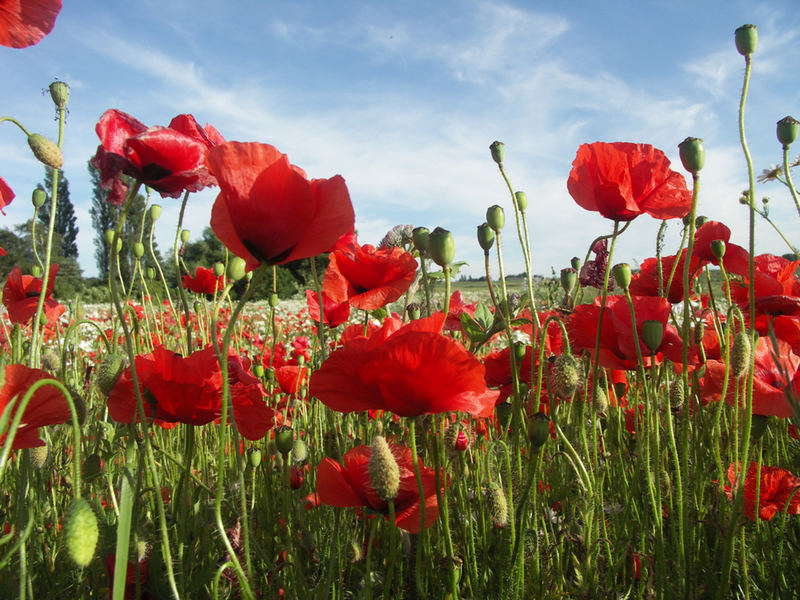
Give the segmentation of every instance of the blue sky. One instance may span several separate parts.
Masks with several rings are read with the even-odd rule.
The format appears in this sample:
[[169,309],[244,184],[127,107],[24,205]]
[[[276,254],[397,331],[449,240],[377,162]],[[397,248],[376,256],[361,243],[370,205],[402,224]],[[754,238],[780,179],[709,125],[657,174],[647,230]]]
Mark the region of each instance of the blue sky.
[[[737,109],[744,64],[733,44],[733,31],[745,22],[759,25],[760,42],[754,61],[746,124],[757,173],[782,159],[774,123],[788,113],[799,118],[800,13],[795,1],[499,2],[445,0],[438,2],[246,2],[192,1],[66,2],[52,33],[36,46],[22,50],[0,48],[0,115],[17,117],[30,130],[55,138],[52,102],[41,91],[56,77],[72,85],[64,149],[66,174],[78,218],[80,263],[86,275],[96,274],[89,209],[91,193],[86,164],[99,143],[93,128],[104,110],[117,107],[149,125],[165,125],[178,113],[192,113],[201,124],[212,123],[227,139],[272,143],[315,179],[340,174],[348,181],[361,243],[377,243],[388,229],[399,223],[449,228],[455,234],[457,259],[469,262],[468,274],[482,273],[482,254],[475,241],[475,227],[484,220],[487,206],[500,203],[510,215],[510,199],[487,148],[495,138],[506,143],[506,166],[514,187],[528,193],[534,270],[542,275],[566,266],[573,255],[583,256],[592,238],[611,231],[611,223],[578,207],[566,192],[566,181],[579,144],[600,140],[650,143],[664,150],[680,171],[676,145],[688,135],[704,138],[708,159],[701,180],[700,213],[729,224],[735,242],[746,246],[747,214],[737,201],[746,184],[745,164],[738,141]],[[44,174],[17,128],[0,126],[0,174],[18,195],[0,226],[11,226],[31,217],[30,192]],[[640,216],[620,239],[614,261],[637,263],[655,253],[656,219]],[[791,240],[800,238],[800,223],[788,192],[776,185],[759,187],[756,194],[771,196],[771,214]],[[185,225],[196,239],[209,222],[215,188],[192,195]],[[162,247],[171,247],[179,201],[154,195],[165,211],[156,229]],[[788,250],[767,225],[758,223],[758,252],[780,253]],[[511,227],[504,238],[508,273],[523,270]],[[680,225],[668,227],[666,252],[674,252],[679,242]]]

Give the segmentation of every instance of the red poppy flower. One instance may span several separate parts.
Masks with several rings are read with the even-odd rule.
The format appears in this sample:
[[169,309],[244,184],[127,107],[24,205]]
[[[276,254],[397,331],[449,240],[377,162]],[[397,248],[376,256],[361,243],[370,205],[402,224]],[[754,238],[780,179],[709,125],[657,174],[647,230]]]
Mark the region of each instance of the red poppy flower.
[[451,295],[448,313],[444,328],[447,331],[462,331],[461,314],[465,313],[474,318],[475,311],[477,306],[477,302],[470,304],[466,304],[463,299],[462,292],[458,290]]
[[224,288],[225,284],[225,275],[215,276],[212,269],[201,267],[196,267],[194,278],[187,274],[183,276],[182,283],[183,287],[197,293],[210,295]]
[[693,251],[693,255],[704,261],[718,266],[720,262],[711,251],[711,243],[715,240],[722,240],[727,247],[722,261],[726,270],[731,273],[747,276],[749,269],[749,253],[743,247],[729,243],[730,237],[730,229],[722,223],[714,221],[708,221],[696,230]]
[[24,48],[36,44],[51,31],[62,7],[61,0],[3,0],[0,4],[0,45],[13,48]]
[[[46,385],[38,389],[29,400],[12,445],[12,449],[29,448],[46,445],[39,437],[38,427],[60,424],[70,419],[69,405],[60,390],[54,386]],[[52,376],[43,370],[31,368],[18,364],[4,366],[2,385],[0,389],[0,415],[4,412],[11,400],[16,398],[16,403],[10,416],[12,420],[18,409],[20,401],[30,387],[37,382],[44,379],[52,379]],[[0,436],[0,448],[5,443],[6,433],[4,430]]]
[[15,197],[13,190],[8,185],[1,177],[0,180],[0,211],[5,216],[4,208],[10,204]]
[[[157,347],[151,354],[138,356],[135,360],[136,371],[143,390],[145,412],[148,418],[153,417],[157,423],[183,423],[195,425],[204,425],[218,419],[221,415],[222,375],[213,348],[209,346],[184,358],[163,347]],[[247,372],[247,366],[239,356],[229,356],[229,365],[231,398],[236,422],[243,437],[253,440],[262,438],[273,424],[273,411],[262,400],[266,394],[256,378]],[[108,402],[109,413],[114,420],[121,423],[133,423],[137,412],[137,403],[129,367],[122,374],[109,395]]]
[[[769,521],[779,512],[786,510],[787,514],[800,514],[800,491],[796,491],[800,484],[800,479],[788,471],[778,467],[762,465],[760,471],[760,479],[758,472],[758,463],[751,461],[744,482],[744,508],[746,516],[751,520],[755,522],[756,514],[756,495],[758,487],[758,516],[763,520]],[[725,485],[725,492],[729,499],[733,497],[732,489],[741,470],[738,465],[730,464],[728,471],[728,477],[731,487]]]
[[492,411],[499,392],[490,390],[486,387],[484,366],[458,342],[441,334],[444,316],[440,313],[428,318],[417,320],[403,326],[400,321],[391,317],[386,319],[383,327],[368,338],[361,337],[350,340],[332,354],[311,377],[310,393],[332,409],[342,412],[363,411],[373,409],[388,410],[400,416],[410,416],[451,411],[463,411],[478,416],[488,416]]
[[[350,315],[350,304],[346,301],[337,303],[330,298],[325,291],[322,291],[323,307],[323,314],[324,322],[333,328],[347,321]],[[319,322],[320,316],[318,294],[312,290],[305,290],[309,315],[313,321]]]
[[207,154],[207,163],[222,189],[212,209],[211,226],[218,238],[235,254],[245,259],[250,271],[262,263],[274,265],[311,257],[329,251],[342,235],[353,229],[354,214],[348,191],[343,178],[337,175],[330,179],[307,180],[305,172],[289,163],[288,158],[274,147],[264,144],[231,142],[211,149]]
[[417,262],[411,254],[398,247],[388,247],[376,249],[370,245],[359,246],[357,243],[352,250],[348,249],[335,251],[330,254],[330,261],[324,277],[323,289],[334,302],[348,302],[353,307],[369,311],[378,309],[396,300],[409,289],[416,275]]
[[[323,458],[317,469],[317,484],[316,499],[319,503],[339,507],[366,507],[383,514],[388,517],[388,505],[373,488],[369,478],[368,465],[372,450],[370,446],[361,445],[354,448],[346,453],[343,458],[344,466],[329,458]],[[400,475],[399,491],[394,501],[397,526],[411,533],[419,533],[422,527],[418,486],[415,476],[411,451],[407,448],[393,444],[388,444],[398,464]],[[424,468],[420,460],[420,468],[425,500],[425,528],[430,527],[435,522],[439,511],[436,493],[435,470]]]
[[[800,357],[792,353],[789,344],[777,339],[777,347],[773,347],[772,340],[761,336],[756,343],[753,390],[753,413],[767,416],[792,417],[792,406],[785,392],[792,384],[793,377],[796,381],[796,389],[800,390]],[[701,383],[702,387],[701,395],[704,402],[720,401],[724,379],[725,364],[717,360],[707,360],[706,371]],[[728,386],[726,402],[733,405],[735,394],[735,382],[731,375]],[[740,405],[744,406],[744,395],[740,392],[739,397]]]
[[216,129],[207,124],[205,128],[201,128],[192,115],[177,115],[167,127],[147,127],[130,115],[115,109],[109,109],[101,117],[96,126],[96,131],[101,143],[91,161],[92,166],[100,170],[102,188],[112,191],[107,200],[113,204],[121,204],[124,200],[125,189],[118,177],[123,173],[140,181],[160,193],[162,197],[178,197],[185,191],[194,192],[217,183],[205,164],[205,154],[208,149],[225,141]]
[[800,315],[779,315],[773,316],[768,314],[756,316],[755,329],[760,336],[768,337],[772,331],[777,339],[788,343],[791,347],[793,353],[800,356]]
[[[755,306],[757,314],[784,315],[800,315],[800,281],[793,275],[799,264],[800,260],[794,261],[778,256],[764,254],[754,257],[755,268],[754,279]],[[732,283],[732,300],[743,307],[749,305],[749,281],[745,275],[744,283]]]
[[[633,301],[640,347],[647,366],[653,358],[659,363],[664,355],[675,363],[682,363],[682,343],[676,329],[668,323],[671,307],[667,299],[658,297],[632,296]],[[608,296],[602,324],[599,357],[598,363],[605,368],[624,370],[636,369],[637,357],[630,312],[625,295]],[[602,298],[597,298],[593,304],[578,305],[566,325],[573,350],[577,353],[581,351],[594,355],[598,323]],[[661,343],[653,356],[641,338],[641,329],[643,322],[649,320],[659,321],[663,324],[664,334]],[[691,352],[692,357],[697,353]]]
[[[630,285],[629,290],[632,295],[643,296],[659,296],[658,258],[646,258],[641,265],[640,272],[633,276]],[[687,250],[683,249],[667,294],[667,299],[672,303],[682,302],[684,296],[683,279]],[[662,273],[663,281],[661,285],[665,290],[676,261],[676,255],[661,257]],[[700,259],[693,254],[690,269],[690,288],[702,264]]]
[[[28,322],[36,312],[42,288],[42,279],[27,275],[22,275],[20,267],[16,265],[8,275],[8,279],[3,289],[3,303],[7,308],[10,320],[14,323],[24,324]],[[65,308],[51,297],[55,278],[58,271],[58,264],[53,264],[50,268],[43,311],[48,324],[53,322],[65,312]]]
[[618,221],[630,221],[643,212],[659,219],[680,218],[688,213],[691,207],[692,197],[681,174],[670,169],[670,162],[662,151],[647,144],[594,142],[580,146],[572,166],[567,185],[569,193],[580,206],[588,210],[600,212],[604,217]]

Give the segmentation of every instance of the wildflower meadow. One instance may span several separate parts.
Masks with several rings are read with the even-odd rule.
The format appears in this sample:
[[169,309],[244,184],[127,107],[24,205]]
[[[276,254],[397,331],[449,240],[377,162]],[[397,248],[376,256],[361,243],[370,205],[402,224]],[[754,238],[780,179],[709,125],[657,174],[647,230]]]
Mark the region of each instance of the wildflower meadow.
[[[474,239],[486,259],[481,290],[456,282],[460,251],[446,222],[396,226],[377,247],[359,241],[345,177],[314,178],[266,140],[234,141],[186,113],[155,127],[111,106],[97,120],[98,146],[90,162],[117,220],[107,233],[109,278],[94,302],[53,292],[60,276],[54,236],[70,86],[62,80],[48,85],[57,116],[53,132],[34,133],[13,116],[0,116],[0,135],[24,137],[21,147],[51,170],[51,188],[32,192],[32,223],[44,237],[32,266],[17,265],[4,274],[0,339],[0,598],[246,598],[329,599],[796,598],[800,584],[800,281],[795,274],[800,256],[788,237],[784,256],[760,253],[754,224],[761,219],[781,231],[755,193],[755,173],[744,126],[752,63],[758,60],[758,27],[744,24],[731,38],[730,52],[739,54],[744,68],[737,122],[750,186],[740,200],[749,217],[749,237],[736,240],[724,222],[703,217],[704,142],[679,131],[679,166],[647,142],[587,142],[578,147],[564,184],[576,204],[605,218],[593,241],[551,278],[532,272],[531,220],[539,217],[535,199],[518,190],[504,158],[515,149],[487,140],[486,160],[509,191],[488,208]],[[0,45],[18,49],[38,43],[54,26],[60,0],[0,2]],[[192,208],[192,194],[212,185],[219,191],[207,220],[226,258],[190,268],[185,259],[184,213]],[[640,256],[638,269],[615,261],[615,244],[637,218],[682,226],[679,245],[653,240],[654,256]],[[776,137],[784,162],[765,175],[785,185],[784,201],[800,208],[791,152],[800,124],[789,115],[777,121]],[[159,253],[152,234],[165,202],[181,205],[172,248]],[[278,298],[279,272],[292,263],[309,269],[309,285],[290,301]],[[507,277],[503,253],[512,245],[520,248],[526,268],[521,278]],[[29,194],[0,181],[0,208]],[[142,196],[147,205],[134,216],[134,203]]]

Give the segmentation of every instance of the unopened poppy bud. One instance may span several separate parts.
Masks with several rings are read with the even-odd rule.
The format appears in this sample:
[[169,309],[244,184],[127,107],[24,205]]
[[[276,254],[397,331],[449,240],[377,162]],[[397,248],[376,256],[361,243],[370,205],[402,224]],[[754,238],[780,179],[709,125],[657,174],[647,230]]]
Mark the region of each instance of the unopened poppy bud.
[[135,242],[133,246],[133,253],[135,257],[135,258],[140,259],[143,257],[144,253],[144,247],[143,243],[139,242]]
[[279,298],[278,299],[278,294],[274,292],[270,294],[268,301],[271,308],[275,308],[278,304]]
[[695,175],[703,168],[705,161],[705,152],[702,138],[687,137],[678,145],[680,158],[683,165],[686,170]]
[[102,395],[107,396],[113,388],[126,365],[127,361],[123,354],[119,353],[105,354],[105,356],[97,368],[97,373],[96,384]]
[[256,449],[255,450],[251,450],[248,456],[248,461],[251,468],[255,469],[261,464],[262,460],[262,454],[260,450]]
[[162,206],[157,204],[153,204],[150,208],[150,217],[153,222],[157,221],[160,217],[162,213]]
[[577,282],[577,271],[573,268],[563,268],[560,273],[560,280],[562,288],[566,294],[571,292],[574,288]]
[[61,355],[57,351],[53,350],[47,350],[42,356],[42,369],[53,372],[59,370],[61,366]]
[[31,134],[28,138],[28,143],[35,157],[45,165],[54,169],[60,169],[63,164],[63,156],[59,147],[53,142],[47,138],[39,134]]
[[703,321],[700,321],[695,324],[693,331],[693,342],[697,345],[702,344],[705,332],[705,326]]
[[190,238],[190,231],[186,229],[183,229],[180,234],[180,238],[183,244],[184,243],[185,244],[189,242]]
[[225,268],[223,263],[219,262],[215,262],[213,266],[213,270],[214,276],[218,278],[225,274]]
[[49,453],[47,444],[41,446],[37,446],[29,449],[29,456],[32,467],[37,470],[42,470],[46,466]]
[[504,143],[499,141],[494,141],[490,146],[490,150],[492,158],[497,164],[501,164],[504,162],[505,152],[505,148]]
[[448,449],[455,452],[464,452],[469,446],[469,438],[466,433],[465,433],[461,424],[457,422],[450,425],[445,434],[445,444]]
[[495,231],[485,222],[477,227],[477,236],[478,242],[485,254],[488,254],[495,241]]
[[533,449],[537,450],[545,444],[549,436],[550,419],[549,416],[542,412],[536,412],[529,420],[527,424],[527,433]]
[[595,402],[594,407],[598,415],[602,416],[606,416],[608,411],[609,404],[608,397],[604,388],[598,387],[595,397],[594,402]]
[[438,227],[429,234],[429,250],[431,258],[435,263],[441,267],[445,267],[451,264],[455,257],[454,240],[452,234],[449,230]]
[[412,236],[412,240],[415,247],[421,255],[427,255],[429,248],[429,239],[430,233],[427,227],[417,227],[413,229]]
[[504,227],[505,219],[503,208],[498,205],[493,205],[487,209],[486,218],[487,223],[495,232],[499,232]]
[[695,222],[695,228],[698,229],[701,227],[709,221],[708,217],[704,216],[705,215],[701,215],[696,217]]
[[555,359],[552,370],[552,382],[553,390],[558,398],[569,398],[574,394],[581,382],[581,377],[580,362],[571,354],[562,354]]
[[749,336],[743,329],[734,335],[731,351],[730,360],[732,373],[735,378],[739,378],[747,372],[750,362],[752,350]]
[[578,257],[573,257],[570,262],[572,268],[576,270],[577,271],[579,271],[582,265],[582,260]]
[[294,442],[293,435],[293,431],[291,427],[283,425],[276,429],[275,434],[275,445],[278,451],[283,455],[287,455],[291,452]]
[[41,268],[37,265],[33,265],[31,268],[31,274],[32,276],[37,278],[41,277],[42,273],[42,272]]
[[146,275],[149,280],[154,280],[156,275],[156,271],[154,267],[147,267],[146,271]]
[[800,131],[800,122],[799,122],[791,116],[787,116],[777,122],[777,138],[784,148],[788,148],[797,138]]
[[290,470],[290,487],[295,490],[300,489],[303,483],[303,476],[301,470],[294,466],[292,466]]
[[83,498],[77,498],[73,500],[66,518],[64,527],[65,535],[65,545],[69,556],[78,567],[87,567],[93,558],[99,537],[99,528],[96,516],[88,501]]
[[487,498],[488,510],[496,526],[502,528],[508,524],[508,505],[506,497],[500,486],[493,482],[489,486],[487,492]]
[[390,501],[398,496],[400,478],[399,467],[384,436],[374,436],[372,449],[368,463],[368,470],[370,482],[376,493],[385,501]]
[[62,81],[55,80],[49,86],[49,91],[52,99],[57,108],[61,109],[65,108],[68,102],[70,89],[68,84]]
[[657,320],[647,320],[642,323],[640,334],[645,345],[649,350],[651,354],[655,354],[662,342],[664,333],[664,324]]
[[32,195],[32,203],[35,208],[41,208],[47,200],[47,195],[44,189],[40,187],[38,187],[33,190]]
[[228,270],[228,275],[229,279],[233,281],[237,281],[241,279],[245,276],[246,272],[246,264],[245,260],[240,257],[233,257],[229,263]]
[[415,303],[411,303],[407,308],[407,313],[410,320],[416,320],[420,318],[421,314],[421,310],[419,305]]
[[515,342],[513,345],[513,350],[514,354],[517,364],[521,363],[524,358],[526,354],[527,348],[526,344],[521,342]]
[[631,280],[631,269],[629,264],[625,263],[617,263],[612,269],[614,279],[618,286],[624,290],[628,290]]
[[301,465],[305,463],[308,459],[308,447],[305,441],[299,438],[294,441],[291,452],[292,461],[294,464]]
[[766,430],[770,420],[769,416],[757,414],[753,414],[751,422],[751,431],[750,436],[751,442],[756,442],[762,438]]
[[678,379],[671,383],[669,391],[669,396],[670,408],[674,411],[678,411],[682,409],[685,399],[685,386],[682,379]]
[[528,203],[528,199],[526,193],[522,191],[518,191],[514,193],[514,198],[517,206],[520,211],[523,212],[527,209]]
[[712,240],[710,244],[710,249],[713,255],[717,260],[721,260],[724,256],[726,251],[726,245],[724,240],[719,239],[717,240]]
[[744,56],[750,56],[755,52],[758,41],[758,27],[751,24],[747,24],[740,27],[735,30],[735,44],[738,52]]

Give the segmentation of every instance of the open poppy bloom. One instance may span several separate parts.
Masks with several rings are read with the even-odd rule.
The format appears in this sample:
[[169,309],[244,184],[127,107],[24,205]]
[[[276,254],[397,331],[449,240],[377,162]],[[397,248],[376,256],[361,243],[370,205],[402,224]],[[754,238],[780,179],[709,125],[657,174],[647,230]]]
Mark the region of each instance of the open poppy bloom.
[[62,7],[61,0],[3,0],[0,4],[0,45],[13,48],[25,48],[37,43],[51,32]]
[[[370,482],[368,465],[372,450],[371,446],[360,445],[347,452],[343,458],[344,466],[329,458],[323,458],[317,468],[317,478],[316,499],[318,503],[339,507],[365,507],[382,514],[388,518],[388,503],[379,496]],[[399,468],[399,491],[394,501],[396,526],[411,533],[418,533],[422,528],[418,485],[415,477],[411,450],[400,445],[388,444]],[[425,499],[425,529],[434,524],[439,512],[436,491],[435,470],[423,467],[420,460],[420,469]]]
[[197,293],[210,295],[224,288],[225,284],[225,275],[215,276],[212,269],[201,267],[195,268],[195,273],[194,278],[187,274],[183,276],[182,281],[183,287]]
[[[768,254],[763,254],[754,257],[755,268],[754,281],[755,308],[757,314],[782,315],[800,315],[800,281],[794,275],[795,271],[800,264],[800,260],[792,261],[782,257]],[[744,283],[733,283],[731,292],[733,300],[742,307],[749,306],[749,282],[745,273]]]
[[[745,515],[754,522],[756,518],[756,495],[758,486],[758,516],[763,520],[769,521],[779,512],[786,510],[787,514],[800,514],[800,480],[790,472],[778,467],[762,465],[760,471],[760,483],[758,475],[758,462],[752,461],[745,476],[744,487],[744,507]],[[730,464],[728,471],[728,477],[731,487],[725,485],[725,492],[729,499],[734,495],[732,489],[741,470],[738,465]]]
[[[10,272],[6,283],[3,289],[3,303],[7,308],[10,320],[14,323],[25,324],[33,317],[36,311],[42,288],[42,279],[27,275],[22,275],[20,267],[16,265]],[[65,312],[65,307],[51,297],[55,278],[58,271],[58,264],[53,264],[50,268],[43,311],[48,324],[52,323]]]
[[229,250],[246,261],[247,269],[253,270],[263,263],[270,265],[282,264],[328,252],[342,236],[354,228],[354,212],[343,177],[309,180],[303,170],[289,163],[288,158],[272,146],[264,144],[231,142],[212,148],[207,154],[207,163],[222,189],[212,208],[211,226],[217,236]]
[[15,197],[13,190],[8,185],[1,177],[0,180],[0,212],[5,215],[4,208],[10,204]]
[[[61,424],[69,420],[71,415],[68,403],[59,389],[51,385],[43,385],[33,395],[27,405],[12,445],[12,449],[29,448],[46,445],[40,438],[38,428],[43,426]],[[54,379],[48,372],[18,364],[4,366],[2,386],[0,390],[0,415],[4,411],[10,402],[16,398],[16,403],[10,416],[12,420],[19,407],[20,401],[30,387],[37,382],[44,379]],[[5,443],[7,431],[1,431],[0,436],[0,448]]]
[[[350,315],[350,305],[346,301],[338,303],[334,301],[322,290],[321,294],[323,302],[323,318],[325,323],[333,328],[347,321]],[[309,315],[313,321],[319,322],[320,318],[319,301],[319,296],[314,290],[306,290],[306,297]]]
[[[659,280],[658,269],[658,258],[647,258],[641,264],[640,272],[633,276],[629,288],[630,294],[638,296],[659,296],[659,286],[665,291],[669,282],[670,284],[666,296],[670,303],[679,303],[684,299],[683,274],[688,250],[684,249],[679,257],[677,267],[675,267],[676,255],[661,257],[662,281]],[[702,265],[701,260],[693,254],[690,268],[689,281],[690,288]],[[674,267],[675,269],[671,282],[669,281]]]
[[202,129],[192,115],[177,115],[167,127],[148,127],[124,112],[110,108],[101,117],[96,126],[96,131],[101,143],[90,165],[100,170],[102,189],[111,190],[108,201],[116,206],[123,202],[126,191],[119,178],[121,172],[140,181],[160,193],[162,197],[178,197],[185,191],[194,192],[216,183],[205,163],[205,153],[209,148],[226,142],[217,130],[208,124]]
[[691,208],[692,196],[681,174],[670,169],[670,162],[662,151],[648,144],[595,142],[581,145],[573,162],[567,185],[569,193],[580,206],[588,210],[600,212],[604,217],[618,221],[630,221],[640,214],[646,213],[658,219],[680,218],[687,214]]
[[364,411],[374,409],[388,410],[400,416],[414,416],[429,413],[460,411],[483,417],[492,413],[499,392],[490,390],[486,387],[484,366],[457,341],[441,334],[445,315],[438,313],[431,317],[414,321],[405,325],[398,319],[390,317],[385,320],[383,327],[368,338],[363,336],[348,340],[343,347],[333,352],[311,377],[309,393],[334,410],[341,412]]
[[[185,358],[159,345],[151,354],[137,356],[135,360],[136,372],[142,388],[146,417],[155,419],[158,424],[185,423],[195,425],[204,425],[221,418],[222,375],[213,347],[209,346]],[[237,356],[229,356],[229,364],[231,399],[238,428],[243,437],[253,440],[262,438],[272,426],[274,413],[264,402],[265,392],[256,378],[247,372],[250,363]],[[137,419],[137,402],[130,367],[123,371],[108,398],[109,415],[118,423],[130,423]]]

